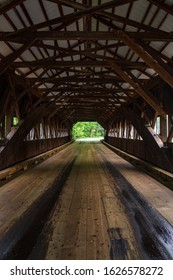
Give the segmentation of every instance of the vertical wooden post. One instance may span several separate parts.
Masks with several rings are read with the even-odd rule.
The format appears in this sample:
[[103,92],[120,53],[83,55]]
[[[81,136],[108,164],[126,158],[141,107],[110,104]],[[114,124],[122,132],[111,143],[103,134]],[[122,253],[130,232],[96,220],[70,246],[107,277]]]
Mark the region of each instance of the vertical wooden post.
[[0,154],[0,169],[3,169],[14,163],[15,157],[17,153],[18,155],[20,148],[21,150],[21,145],[23,141],[32,128],[38,124],[44,116],[48,115],[48,114],[52,109],[53,103],[49,108],[46,104],[42,104],[44,105],[40,106],[28,114],[26,118],[20,126],[9,142],[8,142],[3,150]]
[[166,118],[161,116],[160,116],[160,136],[163,142],[165,142],[167,138],[167,127]]

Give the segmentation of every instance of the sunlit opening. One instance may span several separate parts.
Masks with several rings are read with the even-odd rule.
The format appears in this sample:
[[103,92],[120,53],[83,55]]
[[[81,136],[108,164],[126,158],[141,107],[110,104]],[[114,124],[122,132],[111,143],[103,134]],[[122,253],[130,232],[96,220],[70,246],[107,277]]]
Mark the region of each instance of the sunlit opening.
[[77,123],[73,125],[72,134],[73,139],[77,140],[78,141],[89,141],[100,140],[104,138],[104,128],[97,122],[77,122]]

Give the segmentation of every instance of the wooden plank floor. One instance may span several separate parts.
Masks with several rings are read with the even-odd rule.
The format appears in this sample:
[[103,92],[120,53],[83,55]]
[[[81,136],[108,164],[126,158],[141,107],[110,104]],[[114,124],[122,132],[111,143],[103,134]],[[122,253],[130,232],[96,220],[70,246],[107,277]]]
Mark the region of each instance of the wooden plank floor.
[[169,189],[161,183],[156,180],[150,176],[138,169],[134,166],[117,155],[109,149],[105,149],[102,145],[99,145],[99,148],[106,158],[110,158],[108,159],[117,167],[120,172],[137,191],[144,195],[151,205],[158,210],[161,215],[173,226],[173,191]]
[[141,254],[134,235],[134,230],[131,225],[127,211],[119,197],[118,187],[105,166],[105,161],[110,161],[132,185],[132,186],[146,197],[150,204],[154,207],[166,218],[169,223],[173,225],[173,192],[168,189],[152,178],[138,170],[129,163],[122,159],[102,144],[90,143],[74,143],[69,147],[34,168],[27,171],[23,174],[9,182],[0,188],[0,236],[2,236],[23,214],[33,203],[36,199],[50,187],[54,181],[56,177],[61,175],[68,162],[72,160],[77,155],[75,162],[70,174],[67,179],[65,185],[48,221],[50,225],[48,228],[48,242],[45,255],[45,259],[110,259],[111,243],[110,236],[108,231],[112,228],[117,230],[117,237],[127,241],[128,245],[126,256],[127,259],[141,259]]
[[60,176],[62,174],[67,162],[73,159],[75,155],[75,151],[70,147],[69,147],[54,156],[48,159],[35,167],[24,172],[21,176],[17,177],[4,185],[0,187],[0,236],[2,236],[25,212],[41,194],[45,192],[53,183],[56,177]]
[[112,182],[96,156],[95,156],[97,144],[84,144],[80,144],[80,151],[71,173],[64,188],[51,221],[52,229],[52,233],[48,247],[46,259],[110,259],[110,239],[108,233],[108,229],[115,228],[122,230],[122,238],[128,241],[129,246],[127,253],[127,258],[132,259],[140,259],[140,254],[134,240],[133,232],[124,208],[118,197],[113,190]]

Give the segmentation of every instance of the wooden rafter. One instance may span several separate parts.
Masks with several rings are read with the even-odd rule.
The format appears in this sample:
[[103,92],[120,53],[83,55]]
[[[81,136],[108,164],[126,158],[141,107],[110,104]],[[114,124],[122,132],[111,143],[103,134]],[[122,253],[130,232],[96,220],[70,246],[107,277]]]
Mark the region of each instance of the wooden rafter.
[[147,51],[140,46],[124,32],[120,30],[119,31],[114,31],[116,35],[117,32],[118,32],[119,36],[121,33],[121,39],[124,42],[133,50],[139,55],[139,57],[143,59],[145,63],[153,69],[154,69],[157,74],[166,82],[172,87],[173,87],[173,78],[172,74],[169,73],[166,64],[164,68],[164,62],[161,63],[159,59],[157,60],[147,53]]
[[[19,68],[34,67],[52,68],[71,67],[99,67],[97,66],[104,67],[108,67],[107,61],[103,60],[90,60],[68,61],[56,61],[52,59],[49,59],[45,60],[27,61],[19,62],[15,62],[13,63],[13,67]],[[146,64],[147,63],[140,62],[136,62],[126,61],[116,60],[116,63],[122,67],[133,68],[141,68],[145,69],[148,68]]]
[[[67,32],[61,31],[30,31],[32,32],[28,32],[27,37],[24,37],[23,34],[17,33],[19,34],[15,34],[15,32],[1,32],[0,35],[0,40],[6,42],[15,42],[22,43],[28,41],[31,37],[32,41],[34,37],[35,40],[60,40],[64,41],[69,40],[85,40],[83,41],[90,40],[103,40],[101,41],[109,40],[113,41],[114,40],[122,40],[123,35],[122,32],[114,32],[97,31],[93,32],[89,31],[90,32],[74,31],[65,31]],[[166,36],[163,36],[163,32],[137,32],[139,33],[129,31],[129,32],[124,33],[130,38],[134,39],[132,38],[140,39],[146,41],[155,41],[172,42],[173,38],[173,34],[171,33],[166,33]]]
[[[22,34],[27,32],[30,30],[34,30],[44,28],[48,26],[54,25],[60,23],[76,20],[77,19],[96,12],[97,11],[98,11],[111,8],[111,7],[116,5],[116,1],[118,6],[119,4],[120,6],[120,2],[125,1],[123,2],[128,2],[133,0],[121,0],[123,1],[117,0],[118,1],[113,0],[115,1],[111,1],[101,4],[102,5],[93,6],[88,8],[88,7],[83,10],[66,15],[60,17],[52,20],[46,21],[30,27],[26,28],[23,30],[18,31],[17,34],[19,33]],[[16,31],[15,34],[16,36]]]
[[150,94],[146,89],[140,88],[142,87],[135,82],[119,67],[118,66],[115,62],[108,62],[111,66],[113,70],[117,73],[128,83],[133,87],[134,91],[144,99],[153,109],[162,115],[164,115],[166,114],[163,109],[162,109],[154,98]]
[[[76,74],[75,76],[71,76],[63,78],[56,78],[58,77],[52,78],[40,78],[39,80],[42,83],[47,83],[45,82],[52,83],[57,83],[57,80],[60,84],[75,83],[97,83],[102,84],[100,83],[109,84],[116,84],[123,81],[121,77],[117,76],[116,76],[112,78],[107,78],[109,77],[102,79],[104,78],[98,78],[96,77],[92,78],[88,78],[86,77],[85,79],[80,77],[76,77]],[[39,81],[38,80],[39,79],[35,78],[29,78],[26,80],[33,82],[34,84]]]
[[173,72],[172,68],[168,63],[164,61],[165,57],[157,51],[150,46],[144,42],[140,41],[142,40],[137,40],[138,45],[142,47],[153,59],[155,59],[160,66],[171,75],[173,76]]
[[[166,114],[151,93],[147,83],[152,80],[152,75],[158,73],[164,81],[173,87],[171,61],[171,51],[169,54],[169,45],[173,40],[173,33],[166,30],[167,19],[169,23],[172,8],[163,1],[150,0],[142,6],[146,9],[139,14],[140,0],[123,0],[105,1],[97,0],[95,4],[90,0],[77,1],[65,0],[38,0],[36,6],[39,12],[37,18],[30,13],[32,7],[28,8],[28,4],[23,1],[7,0],[6,4],[0,5],[0,12],[9,26],[3,30],[15,30],[11,32],[0,32],[0,38],[3,48],[0,58],[0,74],[16,72],[20,75],[11,76],[14,83],[13,88],[18,91],[14,97],[19,105],[19,112],[21,109],[24,117],[24,107],[28,111],[37,108],[39,104],[50,103],[54,104],[54,116],[60,114],[62,118],[70,120],[87,119],[91,118],[99,120],[106,124],[111,120],[115,112],[125,105],[135,107],[141,112],[145,109],[153,111],[150,107],[154,108],[157,114]],[[55,7],[60,16],[53,18],[48,11],[49,7]],[[10,48],[13,53],[5,58],[6,48]],[[147,18],[151,8],[156,8],[150,19]],[[160,20],[159,16],[161,11],[168,11]],[[16,51],[15,43],[21,44],[20,48]],[[140,54],[139,47],[145,54]],[[163,99],[159,96],[159,103]],[[56,4],[50,5],[49,1]],[[122,7],[123,13],[119,14]],[[111,62],[116,63],[113,67]],[[125,33],[126,38],[122,39]]]
[[[104,17],[106,17],[112,20],[119,22],[125,23],[131,26],[139,28],[147,31],[151,31],[158,32],[158,30],[157,29],[147,25],[143,24],[140,23],[127,18],[128,17],[124,18],[122,17],[114,14],[108,13],[110,12],[101,11],[97,10],[95,13]],[[61,2],[61,3],[71,7],[75,9],[84,10],[87,8],[82,4],[76,2],[72,2],[68,0],[56,1],[56,0],[52,2]],[[128,1],[115,1],[114,6],[114,8],[120,5],[121,5],[129,3],[134,3],[134,1],[130,1],[126,0]]]
[[26,0],[7,0],[0,4],[0,15],[6,12],[12,8],[13,8],[18,5],[25,1]]
[[164,3],[159,0],[149,0],[150,2],[158,7],[163,10],[172,15],[173,15],[173,7],[168,5]]
[[0,65],[0,76],[5,72],[18,57],[20,57],[21,54],[27,49],[31,46],[34,40],[32,39],[31,39],[15,52],[14,52],[7,57],[6,56],[5,61],[4,63]]
[[[84,7],[86,6],[80,4],[80,3],[74,1],[66,0],[49,0],[50,2],[59,3],[60,3],[67,6],[75,9],[79,9],[80,11],[82,5],[83,8]],[[114,5],[112,6],[117,6],[115,7],[129,3],[135,0],[114,0],[113,3]]]
[[[67,93],[65,92],[83,93],[81,92],[91,93],[89,92],[96,93],[107,93],[105,94],[111,93],[113,94],[119,92],[117,93],[126,92],[133,92],[133,89],[112,89],[100,87],[94,87],[82,85],[84,86],[80,87],[82,86],[75,87],[77,86],[73,87],[69,86],[63,87],[62,88],[58,86],[57,87],[53,87],[52,92]],[[40,89],[40,92],[45,92],[50,90],[51,89],[47,89],[43,88],[44,89]]]

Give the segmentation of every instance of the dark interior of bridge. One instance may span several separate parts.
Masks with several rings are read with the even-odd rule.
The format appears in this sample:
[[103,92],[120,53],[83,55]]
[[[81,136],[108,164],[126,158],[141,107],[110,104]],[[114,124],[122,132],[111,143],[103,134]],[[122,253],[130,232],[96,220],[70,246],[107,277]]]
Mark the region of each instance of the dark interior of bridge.
[[[78,122],[98,122],[104,129],[104,143],[115,148],[118,153],[122,153],[127,160],[132,161],[137,158],[149,165],[153,165],[171,174],[173,173],[173,41],[173,2],[168,0],[49,0],[2,0],[0,4],[0,172],[32,158],[36,157],[72,142],[72,128]],[[172,189],[172,180],[169,184]]]
[[[139,0],[108,1],[94,0],[73,1],[67,0],[50,0],[22,1],[8,0],[1,1],[0,8],[0,127],[1,146],[0,163],[1,169],[33,155],[34,145],[29,149],[24,146],[25,154],[19,153],[20,146],[32,140],[45,142],[45,150],[53,148],[55,139],[60,138],[63,143],[70,141],[72,125],[78,121],[98,121],[105,129],[105,141],[124,150],[129,146],[129,152],[146,160],[172,171],[172,138],[173,134],[172,123],[173,94],[172,45],[173,9],[171,1]],[[14,127],[13,122],[15,116],[20,121]]]

